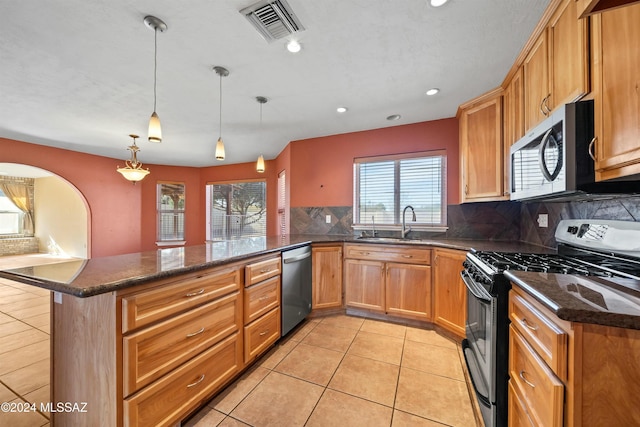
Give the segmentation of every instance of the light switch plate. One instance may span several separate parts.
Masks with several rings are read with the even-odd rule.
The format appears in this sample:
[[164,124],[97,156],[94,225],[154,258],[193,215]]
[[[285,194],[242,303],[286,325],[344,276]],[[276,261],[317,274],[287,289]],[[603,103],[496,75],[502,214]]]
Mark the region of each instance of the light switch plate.
[[60,304],[62,304],[62,293],[54,291],[53,294],[54,299],[53,297],[55,303]]
[[548,214],[539,214],[537,219],[538,225],[541,228],[547,228],[548,226]]
[[332,222],[332,218],[331,215],[326,215],[326,219],[325,220],[327,224],[330,224]]

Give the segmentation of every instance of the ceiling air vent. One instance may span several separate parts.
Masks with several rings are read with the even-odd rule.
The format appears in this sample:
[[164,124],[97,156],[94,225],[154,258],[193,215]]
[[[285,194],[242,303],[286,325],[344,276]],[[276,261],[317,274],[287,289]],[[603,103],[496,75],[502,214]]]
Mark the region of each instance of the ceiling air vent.
[[263,0],[240,11],[252,24],[259,32],[262,37],[268,42],[283,38],[293,33],[301,31],[305,29],[300,22],[291,8],[285,0]]

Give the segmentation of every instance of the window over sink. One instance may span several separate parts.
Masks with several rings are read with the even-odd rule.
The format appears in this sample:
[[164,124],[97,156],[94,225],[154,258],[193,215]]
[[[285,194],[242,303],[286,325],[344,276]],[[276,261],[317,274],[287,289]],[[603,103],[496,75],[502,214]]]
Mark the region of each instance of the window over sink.
[[416,222],[412,222],[412,211],[407,212],[406,224],[419,231],[440,231],[446,229],[446,153],[442,151],[423,152],[374,157],[354,158],[354,230],[400,230],[402,226],[402,217],[404,208],[409,205],[415,210]]

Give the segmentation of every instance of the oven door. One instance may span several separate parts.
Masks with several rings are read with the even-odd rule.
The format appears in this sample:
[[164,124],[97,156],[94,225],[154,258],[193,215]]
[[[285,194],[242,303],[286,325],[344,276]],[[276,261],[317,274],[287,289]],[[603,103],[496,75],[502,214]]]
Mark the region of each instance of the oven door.
[[496,401],[495,348],[496,343],[497,301],[483,286],[475,282],[465,270],[460,273],[468,291],[466,334],[468,349],[464,352],[467,363],[478,398],[485,404],[490,405]]

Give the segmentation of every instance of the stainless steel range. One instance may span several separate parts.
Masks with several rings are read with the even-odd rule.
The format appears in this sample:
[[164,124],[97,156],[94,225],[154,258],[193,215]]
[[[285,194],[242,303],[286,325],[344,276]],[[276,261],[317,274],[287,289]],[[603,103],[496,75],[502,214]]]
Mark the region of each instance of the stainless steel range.
[[633,222],[602,220],[562,220],[554,233],[559,248],[556,254],[543,253],[533,254],[491,252],[469,252],[461,274],[468,290],[468,306],[466,330],[466,338],[463,342],[464,355],[486,426],[507,426],[508,346],[508,293],[511,285],[502,273],[506,270],[516,270],[590,276],[632,278],[640,281],[640,222]]

